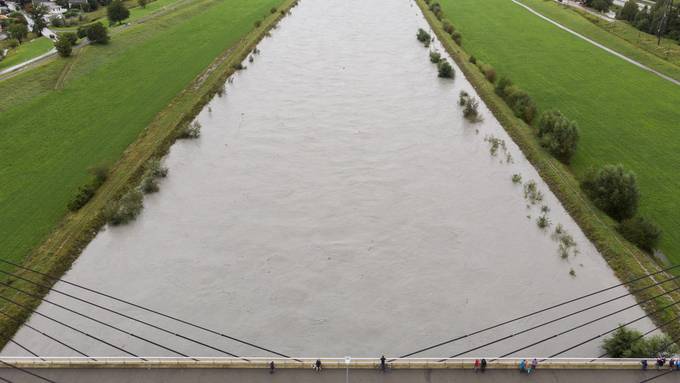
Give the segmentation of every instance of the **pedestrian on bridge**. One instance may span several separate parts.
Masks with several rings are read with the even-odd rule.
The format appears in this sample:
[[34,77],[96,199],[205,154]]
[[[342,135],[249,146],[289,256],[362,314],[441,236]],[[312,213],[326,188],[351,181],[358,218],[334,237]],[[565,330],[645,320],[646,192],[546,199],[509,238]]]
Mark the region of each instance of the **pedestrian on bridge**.
[[275,369],[275,365],[274,361],[271,361],[269,365],[270,373],[271,374],[273,374]]
[[658,356],[656,361],[657,369],[657,370],[664,366],[665,364],[665,357],[661,356]]
[[536,358],[533,358],[531,364],[531,366],[528,372],[529,373],[530,373],[536,369],[538,364],[538,362]]
[[474,370],[476,374],[479,371],[480,367],[480,360],[478,359],[476,359],[474,363]]
[[646,371],[648,367],[648,363],[647,360],[643,360],[639,363],[641,363],[641,367],[643,371]]
[[320,372],[322,369],[322,363],[320,359],[317,359],[314,365],[313,364],[313,369],[318,372]]
[[520,372],[526,372],[527,370],[527,363],[526,359],[522,359],[519,364],[519,368]]
[[674,369],[676,362],[675,358],[671,358],[669,362],[669,369],[672,370]]
[[386,371],[386,359],[384,355],[382,355],[380,359],[380,361],[381,371],[384,372]]
[[485,358],[482,358],[481,362],[481,366],[480,368],[482,373],[484,373],[487,365],[487,362]]

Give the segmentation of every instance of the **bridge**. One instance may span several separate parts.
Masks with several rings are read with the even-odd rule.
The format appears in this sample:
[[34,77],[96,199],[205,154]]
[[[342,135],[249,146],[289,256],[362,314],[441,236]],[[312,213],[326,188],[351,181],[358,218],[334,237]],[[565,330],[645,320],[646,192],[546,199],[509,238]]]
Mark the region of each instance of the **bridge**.
[[[654,360],[649,360],[649,370],[641,371],[641,359],[599,359],[561,358],[541,360],[537,369],[530,374],[520,372],[518,366],[521,359],[513,358],[490,360],[485,372],[474,372],[474,359],[388,359],[387,370],[382,372],[379,359],[357,358],[321,358],[322,370],[318,372],[311,369],[317,358],[287,359],[283,358],[116,358],[2,358],[4,365],[0,367],[0,377],[15,382],[25,382],[114,383],[152,383],[159,382],[170,383],[199,382],[203,383],[232,382],[255,383],[311,383],[344,382],[366,383],[370,382],[399,383],[497,382],[604,383],[674,382],[680,377],[680,371],[670,371],[667,365],[658,371],[654,365]],[[275,363],[275,370],[270,372],[270,361]]]

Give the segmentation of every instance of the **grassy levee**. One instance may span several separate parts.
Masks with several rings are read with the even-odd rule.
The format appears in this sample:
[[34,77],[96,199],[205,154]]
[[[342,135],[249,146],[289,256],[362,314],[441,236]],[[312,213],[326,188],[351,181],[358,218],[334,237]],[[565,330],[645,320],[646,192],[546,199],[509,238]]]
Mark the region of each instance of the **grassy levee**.
[[659,247],[674,264],[680,263],[680,191],[680,173],[678,169],[680,154],[677,125],[680,120],[680,87],[649,72],[639,68],[551,24],[509,0],[487,0],[482,2],[470,0],[441,0],[442,8],[462,35],[464,48],[479,59],[494,66],[500,76],[507,76],[531,95],[540,109],[557,108],[570,118],[576,120],[581,128],[581,138],[577,152],[570,168],[581,179],[591,168],[610,163],[620,163],[637,174],[642,196],[640,207],[641,215],[650,217],[665,230]]
[[[680,81],[680,46],[671,40],[663,42],[665,46],[674,45],[673,49],[677,52],[678,56],[670,56],[667,61],[660,51],[650,49],[650,45],[656,46],[655,36],[639,33],[644,38],[638,39],[629,38],[633,36],[626,35],[626,39],[621,35],[612,32],[628,28],[633,29],[635,37],[639,32],[631,26],[619,21],[608,22],[586,12],[565,5],[561,5],[552,0],[518,0],[522,3],[545,16],[591,39],[647,66]],[[653,43],[648,45],[650,37]]]
[[[11,166],[0,170],[0,182],[9,185],[0,191],[0,228],[3,257],[52,275],[62,275],[104,224],[103,210],[109,201],[118,198],[137,183],[147,161],[166,152],[182,127],[190,121],[221,87],[236,65],[244,59],[285,13],[278,11],[270,14],[271,7],[286,11],[299,0],[240,0],[236,1],[198,0],[181,13],[182,23],[169,23],[167,19],[155,19],[118,35],[110,47],[91,47],[62,91],[49,91],[49,81],[43,79],[8,103],[0,101],[0,125],[4,134],[0,152],[0,161]],[[66,213],[65,205],[79,186],[88,179],[87,168],[108,161],[113,164],[109,177],[92,200],[76,213]],[[23,307],[0,301],[0,310],[20,320],[0,320],[0,344],[4,346],[40,301],[2,287],[0,294],[22,303]],[[66,60],[58,60],[0,84],[0,89],[33,79],[32,71],[55,80]],[[21,280],[2,278],[15,286],[41,296],[47,292]],[[12,270],[27,278],[50,285],[55,281],[27,272]],[[127,32],[141,40],[127,48],[121,45]],[[164,33],[149,37],[149,28],[160,28]],[[255,20],[263,20],[258,28],[253,27]]]
[[41,37],[28,42],[25,42],[15,49],[11,51],[5,59],[0,62],[0,70],[2,70],[17,65],[46,53],[52,49],[53,45],[52,41],[45,37]]
[[[447,51],[454,59],[494,115],[517,144],[570,214],[574,218],[586,235],[594,244],[621,281],[629,280],[645,274],[659,271],[660,267],[653,259],[623,239],[615,230],[615,223],[610,218],[594,207],[580,189],[578,180],[567,166],[558,161],[543,149],[535,137],[533,128],[516,117],[507,105],[494,91],[494,85],[489,82],[474,64],[469,63],[470,54],[454,42],[431,11],[427,7],[423,0],[416,0],[428,22]],[[646,290],[635,295],[636,300],[641,301],[662,294],[666,294],[643,305],[646,311],[658,325],[676,318],[680,312],[680,307],[663,308],[674,302],[680,302],[680,295],[676,292],[666,293],[678,287],[678,283],[673,281]],[[671,277],[666,272],[651,278],[646,278],[629,286],[630,290],[646,287]],[[675,321],[663,328],[674,338],[680,337],[680,323]],[[449,10],[447,14],[449,19],[455,19]]]

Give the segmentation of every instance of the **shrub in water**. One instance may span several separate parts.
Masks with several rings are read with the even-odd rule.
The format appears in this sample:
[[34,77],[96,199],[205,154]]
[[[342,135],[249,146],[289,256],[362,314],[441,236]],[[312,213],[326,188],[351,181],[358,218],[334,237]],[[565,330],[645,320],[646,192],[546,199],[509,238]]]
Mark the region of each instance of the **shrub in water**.
[[429,46],[431,39],[431,35],[427,32],[421,28],[419,28],[418,31],[417,35],[417,39],[427,47],[429,47]]
[[197,120],[186,126],[184,128],[180,134],[179,137],[181,139],[192,139],[200,137],[200,133],[202,126]]
[[441,58],[441,54],[439,52],[435,51],[431,51],[430,54],[430,60],[431,62],[436,64],[440,62]]
[[635,174],[624,169],[622,165],[607,165],[596,171],[591,171],[582,183],[582,187],[593,201],[595,205],[616,220],[621,220],[633,217],[637,211],[640,195]]
[[513,174],[512,178],[512,182],[515,184],[518,184],[522,182],[522,176],[519,174]]
[[476,98],[472,97],[468,97],[463,112],[464,117],[469,120],[474,122],[479,120],[478,110],[479,102]]
[[465,106],[469,98],[469,94],[466,91],[462,90],[459,94],[459,105],[461,106]]
[[637,216],[633,218],[625,220],[618,226],[618,230],[624,238],[633,243],[641,249],[651,253],[658,244],[662,233],[660,228],[653,222],[642,217]]
[[134,220],[143,208],[143,195],[141,191],[135,189],[128,192],[117,203],[113,203],[107,206],[105,213],[107,216],[108,222],[113,225],[121,225]]
[[438,64],[438,76],[442,78],[453,78],[454,76],[454,72],[453,68],[449,63],[447,60],[443,59]]

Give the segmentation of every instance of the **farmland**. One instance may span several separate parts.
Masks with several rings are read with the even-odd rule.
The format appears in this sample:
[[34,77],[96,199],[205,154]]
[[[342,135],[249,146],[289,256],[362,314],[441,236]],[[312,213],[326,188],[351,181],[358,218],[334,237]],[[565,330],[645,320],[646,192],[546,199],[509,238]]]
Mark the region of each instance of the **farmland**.
[[532,96],[541,110],[557,108],[580,124],[582,136],[579,149],[572,163],[572,168],[578,177],[583,177],[590,168],[609,163],[622,163],[637,174],[642,194],[641,213],[656,220],[665,231],[660,248],[674,262],[680,262],[680,235],[676,230],[680,224],[680,196],[676,193],[680,185],[680,175],[677,171],[677,165],[680,161],[680,146],[677,139],[677,123],[680,119],[680,87],[629,64],[533,15],[523,8],[507,0],[491,0],[483,2],[472,0],[441,0],[444,12],[463,36],[463,47],[471,54],[495,67],[500,75],[509,77]]

